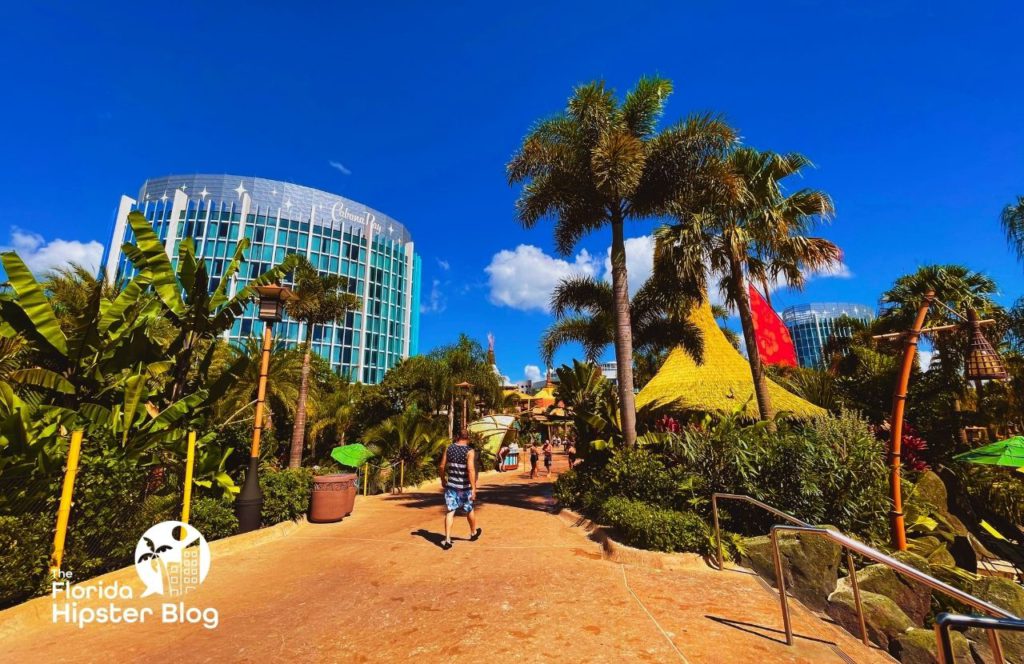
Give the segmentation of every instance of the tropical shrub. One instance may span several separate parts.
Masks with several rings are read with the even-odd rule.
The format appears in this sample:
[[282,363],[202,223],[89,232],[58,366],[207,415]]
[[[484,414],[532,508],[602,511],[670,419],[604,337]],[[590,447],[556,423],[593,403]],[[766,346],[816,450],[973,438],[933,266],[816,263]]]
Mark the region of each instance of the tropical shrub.
[[219,539],[233,535],[238,532],[238,520],[234,512],[232,503],[221,499],[211,498],[200,498],[193,501],[190,514],[190,525],[194,526],[208,541]]
[[602,507],[603,520],[617,531],[625,544],[648,549],[671,552],[694,552],[707,555],[710,551],[710,531],[702,518],[694,513],[671,510],[650,505],[642,501],[616,497],[606,500]]
[[286,469],[280,470],[265,464],[260,470],[260,486],[263,493],[262,522],[264,527],[285,521],[298,519],[308,511],[313,481],[313,472],[308,468]]
[[48,581],[49,555],[52,542],[53,517],[41,514],[25,514],[17,516],[0,516],[0,586],[0,610],[34,596],[44,590]]

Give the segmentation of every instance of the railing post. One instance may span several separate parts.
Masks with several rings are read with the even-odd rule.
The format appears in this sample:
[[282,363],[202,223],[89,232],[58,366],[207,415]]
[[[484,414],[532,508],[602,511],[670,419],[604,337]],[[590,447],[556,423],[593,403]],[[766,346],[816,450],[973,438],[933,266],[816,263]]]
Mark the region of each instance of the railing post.
[[1004,664],[1004,658],[999,637],[997,631],[994,629],[988,629],[987,632],[995,664]]
[[[181,517],[183,523],[188,524],[190,515],[190,507],[196,440],[196,435],[195,431],[189,431],[188,436],[187,450],[185,471],[183,499]],[[183,532],[182,537],[187,536]]]
[[71,435],[66,468],[62,488],[54,537],[54,543],[50,570],[51,576],[55,579],[59,575],[63,559],[66,535],[72,501],[74,485],[78,467],[83,434],[83,430],[75,430]]
[[937,643],[937,654],[938,664],[954,664],[954,657],[948,628],[948,624],[940,619],[948,614],[942,613],[937,618],[934,627]]
[[404,458],[400,462],[400,482],[399,493],[404,493]]
[[363,476],[363,495],[366,496],[368,489],[368,463],[364,463]]
[[859,586],[852,552],[847,549],[847,566],[850,577],[852,590],[858,617],[861,639],[864,645],[870,647]]
[[793,645],[793,635],[791,623],[791,618],[789,609],[780,550],[778,543],[778,532],[774,526],[770,534],[777,586],[780,594],[780,601],[782,612],[787,645]]
[[717,502],[717,495],[712,495],[712,504],[713,524],[717,549],[717,557],[718,567],[720,571],[724,570],[723,554],[723,550],[720,529]]

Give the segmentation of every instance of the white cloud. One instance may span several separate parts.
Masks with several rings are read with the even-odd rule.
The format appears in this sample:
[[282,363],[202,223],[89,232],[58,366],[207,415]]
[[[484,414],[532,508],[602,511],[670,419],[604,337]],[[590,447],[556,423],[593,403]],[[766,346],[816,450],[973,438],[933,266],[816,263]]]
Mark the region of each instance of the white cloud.
[[600,267],[599,260],[584,249],[571,262],[548,255],[536,246],[519,244],[514,251],[503,250],[494,255],[485,270],[489,276],[490,300],[493,304],[524,310],[550,311],[549,302],[554,288],[563,278],[580,275],[597,277]]
[[854,274],[845,262],[841,262],[833,266],[822,270],[809,272],[807,275],[808,280],[819,278],[831,278],[848,279],[853,278]]
[[10,236],[10,245],[1,249],[15,251],[35,274],[42,274],[53,268],[65,267],[73,263],[81,264],[92,272],[97,272],[103,253],[103,245],[96,241],[83,242],[71,240],[56,239],[48,241],[41,235],[12,226]]
[[420,312],[425,314],[434,313],[441,313],[445,311],[447,307],[447,297],[442,290],[442,282],[438,279],[434,279],[426,302],[420,304]]
[[[647,235],[634,238],[628,238],[624,241],[626,254],[627,277],[629,284],[629,292],[631,296],[636,292],[651,275],[653,271],[653,258],[655,241],[653,235]],[[606,253],[604,264],[604,281],[611,283],[612,279],[611,254],[610,246]]]
[[436,260],[438,265],[442,270],[447,271],[450,269],[450,263],[446,260],[438,258]]
[[344,164],[333,160],[329,160],[329,165],[340,172],[344,175],[351,175],[351,170],[347,168]]
[[928,371],[933,357],[934,357],[934,351],[924,350],[918,349],[918,359],[920,368],[924,371]]
[[542,376],[542,373],[539,366],[535,365],[526,365],[524,368],[524,379],[527,381],[532,382],[540,380]]

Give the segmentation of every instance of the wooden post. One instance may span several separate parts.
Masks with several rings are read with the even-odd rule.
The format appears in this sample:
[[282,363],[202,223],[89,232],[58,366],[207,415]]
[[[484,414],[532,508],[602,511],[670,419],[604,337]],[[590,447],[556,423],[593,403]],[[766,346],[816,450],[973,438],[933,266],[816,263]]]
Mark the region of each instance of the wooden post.
[[80,456],[80,451],[83,434],[82,430],[72,431],[62,489],[54,538],[54,544],[50,570],[51,576],[56,579],[59,574],[62,563],[67,529],[72,501],[74,485]]
[[193,475],[196,438],[196,434],[193,430],[188,433],[188,440],[184,484],[184,488],[181,521],[187,525],[189,521],[191,493]]
[[399,492],[404,494],[404,458],[400,462],[400,481]]
[[912,329],[907,333],[900,377],[893,398],[893,406],[890,426],[891,430],[889,456],[891,501],[890,522],[892,547],[899,551],[905,551],[907,547],[901,493],[901,447],[904,413],[909,379],[916,359],[917,343],[927,315],[935,295],[934,290],[929,290],[918,312]]
[[366,496],[368,491],[368,463],[364,463],[363,484],[363,495]]

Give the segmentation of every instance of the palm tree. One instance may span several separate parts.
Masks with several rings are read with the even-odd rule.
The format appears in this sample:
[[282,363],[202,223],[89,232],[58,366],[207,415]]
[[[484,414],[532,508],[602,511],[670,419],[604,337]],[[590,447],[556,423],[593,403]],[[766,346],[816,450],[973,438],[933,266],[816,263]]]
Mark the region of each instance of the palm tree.
[[708,274],[718,278],[718,287],[726,302],[739,313],[761,419],[770,420],[774,414],[755,336],[748,286],[751,280],[757,283],[783,282],[793,288],[802,288],[807,272],[831,267],[840,261],[840,249],[830,241],[806,235],[818,221],[829,218],[834,210],[831,199],[824,192],[804,188],[786,196],[781,182],[811,164],[806,157],[793,153],[783,155],[744,147],[733,150],[727,158],[732,176],[741,186],[734,192],[728,191],[703,212],[677,216],[677,223],[657,230],[655,271],[675,271],[680,279],[696,284],[706,294]]
[[368,430],[364,437],[364,441],[377,451],[381,458],[392,464],[404,463],[404,474],[407,482],[417,483],[429,476],[448,441],[432,420],[416,408],[411,408],[384,421]]
[[544,218],[553,218],[556,250],[568,256],[581,238],[591,232],[610,225],[612,234],[611,255],[618,388],[625,444],[636,443],[636,417],[633,390],[633,345],[624,239],[624,222],[701,208],[712,190],[723,186],[722,156],[735,139],[734,131],[718,118],[697,115],[659,132],[658,123],[673,85],[667,79],[643,77],[621,102],[602,81],[576,87],[565,111],[535,124],[506,168],[510,184],[524,183],[517,204],[517,217],[524,227],[531,228]]
[[286,304],[288,315],[306,326],[303,365],[289,458],[289,468],[298,468],[301,464],[305,435],[307,400],[309,392],[309,378],[312,343],[316,326],[330,323],[344,317],[347,313],[361,308],[361,299],[347,291],[348,280],[341,275],[322,274],[304,257],[297,261],[293,274],[294,283],[293,296]]
[[[930,289],[935,292],[934,300],[946,306],[932,306],[929,316],[929,326],[964,323],[962,319],[949,310],[963,312],[968,309],[975,309],[981,318],[994,318],[1002,322],[1007,318],[1006,312],[992,297],[999,291],[996,283],[988,276],[957,264],[934,264],[922,266],[914,273],[899,277],[880,299],[884,310],[876,324],[880,332],[901,332],[910,328],[918,310]],[[964,333],[934,335],[932,341],[941,358],[939,368],[949,385],[963,386],[961,369],[968,336]]]
[[[574,342],[583,345],[585,359],[596,363],[606,348],[615,342],[616,315],[615,298],[612,286],[606,282],[589,277],[571,277],[562,280],[556,287],[551,299],[551,308],[557,320],[545,331],[541,339],[541,356],[546,365],[552,365],[555,352],[564,344]],[[679,345],[700,362],[703,351],[703,341],[700,330],[687,319],[691,298],[679,288],[666,288],[649,279],[630,300],[630,314],[634,353],[656,354]]]
[[1001,214],[1001,224],[1006,235],[1008,242],[1017,255],[1020,260],[1024,261],[1024,196],[1018,196],[1016,203],[1008,204],[1003,210]]
[[336,445],[345,445],[346,435],[354,423],[356,412],[356,406],[352,397],[350,384],[341,389],[333,390],[322,396],[312,417],[309,431],[310,449],[315,459],[317,441],[322,435],[331,434]]
[[[456,405],[456,384],[466,382],[473,385],[471,397],[482,397],[488,406],[497,406],[502,402],[501,380],[487,360],[486,352],[480,344],[461,333],[459,340],[454,344],[438,348],[431,352],[429,357],[437,362],[437,380],[435,384],[447,403],[448,415],[448,434],[450,438],[454,433],[454,424]],[[471,395],[459,395],[469,399]],[[462,426],[469,424],[463,421]]]
[[[304,357],[300,349],[288,349],[283,341],[276,341],[271,349],[268,371],[269,379],[266,386],[266,419],[280,431],[284,418],[293,414],[297,405],[302,377]],[[262,340],[251,336],[242,347],[231,346],[231,351],[237,357],[249,358],[241,374],[218,404],[218,419],[223,425],[253,417],[248,414],[255,404],[258,389],[262,349]]]

